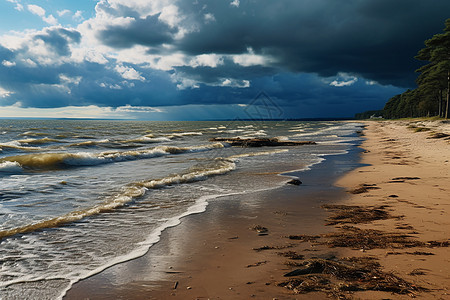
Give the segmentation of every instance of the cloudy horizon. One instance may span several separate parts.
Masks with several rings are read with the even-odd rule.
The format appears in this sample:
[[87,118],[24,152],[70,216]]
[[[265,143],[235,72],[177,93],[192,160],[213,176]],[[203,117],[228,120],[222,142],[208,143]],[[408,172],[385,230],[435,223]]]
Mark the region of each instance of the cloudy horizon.
[[309,118],[350,117],[359,112],[381,108],[389,98],[415,86],[416,70],[421,64],[412,58],[423,46],[423,41],[442,31],[450,9],[450,2],[434,0],[431,4],[423,1],[352,0],[341,3],[330,0],[285,0],[281,1],[259,0],[186,1],[182,0],[86,0],[74,2],[67,0],[0,0],[0,117],[44,117],[179,120],[229,119],[246,117],[249,105],[257,105],[255,101],[262,91],[282,112],[282,118]]

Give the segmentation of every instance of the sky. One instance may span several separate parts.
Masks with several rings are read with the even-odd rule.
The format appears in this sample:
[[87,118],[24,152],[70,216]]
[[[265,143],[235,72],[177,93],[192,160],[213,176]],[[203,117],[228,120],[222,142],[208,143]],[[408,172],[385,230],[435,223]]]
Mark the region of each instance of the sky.
[[358,112],[381,109],[389,98],[415,86],[416,70],[421,64],[413,58],[424,45],[424,41],[443,30],[445,19],[450,18],[450,1],[446,0],[277,0],[0,0],[0,117],[136,119],[149,120],[193,120],[277,118],[281,119],[351,117]]

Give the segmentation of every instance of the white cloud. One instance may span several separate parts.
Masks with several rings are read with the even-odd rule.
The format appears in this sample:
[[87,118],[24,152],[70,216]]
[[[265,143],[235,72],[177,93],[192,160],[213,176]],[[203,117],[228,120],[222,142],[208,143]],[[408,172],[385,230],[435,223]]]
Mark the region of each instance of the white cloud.
[[208,67],[215,68],[219,65],[223,65],[224,63],[223,57],[221,55],[213,54],[203,54],[201,55],[195,56],[190,62],[190,66],[195,67],[193,68],[200,67]]
[[208,23],[216,21],[215,16],[213,14],[209,13],[205,14],[204,17],[205,23]]
[[47,16],[49,17],[43,17],[42,19],[47,23],[51,25],[56,25],[58,24],[58,20],[52,15]]
[[16,4],[15,9],[19,11],[23,11],[24,9],[23,5],[17,0],[6,0],[11,3]]
[[31,4],[27,6],[28,10],[32,13],[38,16],[43,17],[45,16],[46,11],[42,7],[35,5]]
[[102,53],[98,50],[94,48],[81,47],[77,47],[72,49],[72,55],[71,57],[75,62],[80,63],[84,61],[101,64],[105,64],[109,62]]
[[82,16],[83,12],[79,10],[77,10],[75,14],[74,14],[72,18],[76,21],[80,22],[84,20],[84,17]]
[[64,16],[68,14],[71,14],[71,11],[67,9],[63,9],[65,10],[57,11],[58,16],[60,17]]
[[380,84],[378,82],[370,80],[369,80],[365,82],[366,84],[367,85],[371,85],[369,86]]
[[231,2],[230,5],[232,6],[239,7],[240,3],[240,1],[239,0],[235,0]]
[[[15,58],[7,62],[0,61],[5,66],[11,67],[14,63],[17,65],[24,65],[27,67],[37,67],[38,65],[47,66],[57,66],[66,63],[78,63],[84,60],[77,57],[77,53],[73,53],[76,48],[79,52],[80,48],[75,39],[67,37],[67,49],[64,49],[64,45],[60,43],[55,45],[54,43],[45,41],[41,38],[36,38],[37,36],[44,37],[54,32],[59,32],[63,27],[57,27],[47,27],[40,31],[34,30],[29,30],[21,32],[10,32],[6,35],[0,36],[0,44],[11,51],[15,52]],[[69,29],[65,32],[71,32],[76,35],[76,31]],[[62,52],[58,55],[57,47]],[[62,34],[61,38],[65,38]],[[72,52],[72,56],[69,55]]]
[[52,15],[50,14],[47,18],[45,9],[37,5],[35,5],[31,4],[27,6],[28,9],[31,13],[36,15],[42,18],[43,21],[51,25],[55,25],[59,23],[58,22],[56,18]]
[[220,82],[219,86],[226,87],[242,88],[246,88],[250,87],[250,81],[246,80],[239,80],[227,78],[226,79],[222,79],[221,84]]
[[162,56],[149,56],[152,58],[152,62],[150,63],[150,67],[156,69],[160,70],[167,71],[173,70],[174,67],[181,66],[185,66],[189,64],[187,62],[188,58],[183,54],[179,53],[175,53],[173,54]]
[[158,18],[160,20],[172,27],[174,27],[179,24],[182,18],[181,17],[178,10],[178,7],[174,5],[170,5],[165,7],[161,10],[161,13]]
[[0,98],[6,98],[13,94],[13,92],[7,90],[2,88],[1,86],[0,88]]
[[118,72],[124,79],[131,80],[136,80],[143,81],[147,80],[142,76],[142,74],[131,67],[127,67],[122,65],[119,65],[115,67],[116,72]]
[[32,59],[28,58],[27,59],[23,59],[22,62],[29,67],[33,67],[33,68],[37,67],[36,61],[35,63]]
[[16,66],[16,62],[6,61],[8,60],[3,60],[2,65],[4,65],[6,67],[11,67]]
[[180,90],[184,90],[189,88],[191,89],[195,89],[200,88],[199,82],[195,80],[184,77],[176,76],[178,75],[174,74],[172,76],[172,80],[175,82],[177,82],[177,89]]
[[117,84],[113,84],[103,83],[103,82],[99,84],[100,87],[107,88],[115,90],[119,90],[123,89],[123,87]]
[[67,84],[73,84],[77,85],[81,82],[82,78],[81,76],[69,77],[69,76],[61,73],[59,77],[61,81]]
[[119,112],[129,112],[136,113],[136,112],[143,113],[141,112],[147,113],[152,112],[156,112],[160,113],[165,112],[163,109],[146,106],[132,106],[128,104],[127,105],[118,107],[114,110],[116,111]]
[[350,75],[346,73],[338,73],[338,78],[333,81],[328,85],[336,87],[341,87],[350,86],[354,84],[358,81],[358,78],[354,76]]
[[260,65],[264,66],[272,62],[273,60],[271,57],[260,55],[255,54],[252,48],[248,48],[246,54],[233,55],[232,58],[234,63],[238,64],[245,67]]

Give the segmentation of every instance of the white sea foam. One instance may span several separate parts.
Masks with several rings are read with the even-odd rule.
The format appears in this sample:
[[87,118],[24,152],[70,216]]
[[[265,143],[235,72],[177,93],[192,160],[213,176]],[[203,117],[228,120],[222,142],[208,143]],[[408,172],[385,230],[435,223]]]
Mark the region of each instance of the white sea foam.
[[147,136],[139,137],[139,138],[122,141],[119,142],[123,143],[156,143],[169,141],[172,140],[168,137],[153,137],[153,135],[145,135]]
[[4,143],[0,143],[0,148],[6,149],[10,149],[14,150],[14,149],[26,151],[31,151],[40,150],[43,148],[37,147],[31,147],[23,146],[19,140],[15,140],[13,141],[6,142]]
[[22,170],[22,168],[18,162],[17,162],[3,161],[5,162],[0,162],[0,173],[20,173]]
[[170,138],[178,137],[179,139],[179,137],[192,136],[200,136],[204,134],[201,132],[181,132],[179,133],[172,133],[168,135],[166,135]]

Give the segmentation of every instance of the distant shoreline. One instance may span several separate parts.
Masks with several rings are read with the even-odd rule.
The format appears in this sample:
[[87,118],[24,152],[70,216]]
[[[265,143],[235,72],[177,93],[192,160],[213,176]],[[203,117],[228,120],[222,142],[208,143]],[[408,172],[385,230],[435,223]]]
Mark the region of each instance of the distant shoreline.
[[352,117],[344,118],[304,118],[282,119],[267,119],[263,118],[259,119],[216,119],[194,120],[156,120],[134,119],[109,119],[87,118],[38,118],[40,117],[32,118],[26,117],[22,118],[20,117],[8,118],[4,117],[0,117],[0,120],[71,120],[102,121],[143,121],[166,122],[216,122],[225,121],[230,122],[235,121],[239,122],[240,121],[246,122],[251,121],[261,122],[266,121],[271,121],[269,122],[276,121],[278,122],[283,121],[339,121],[356,120]]

